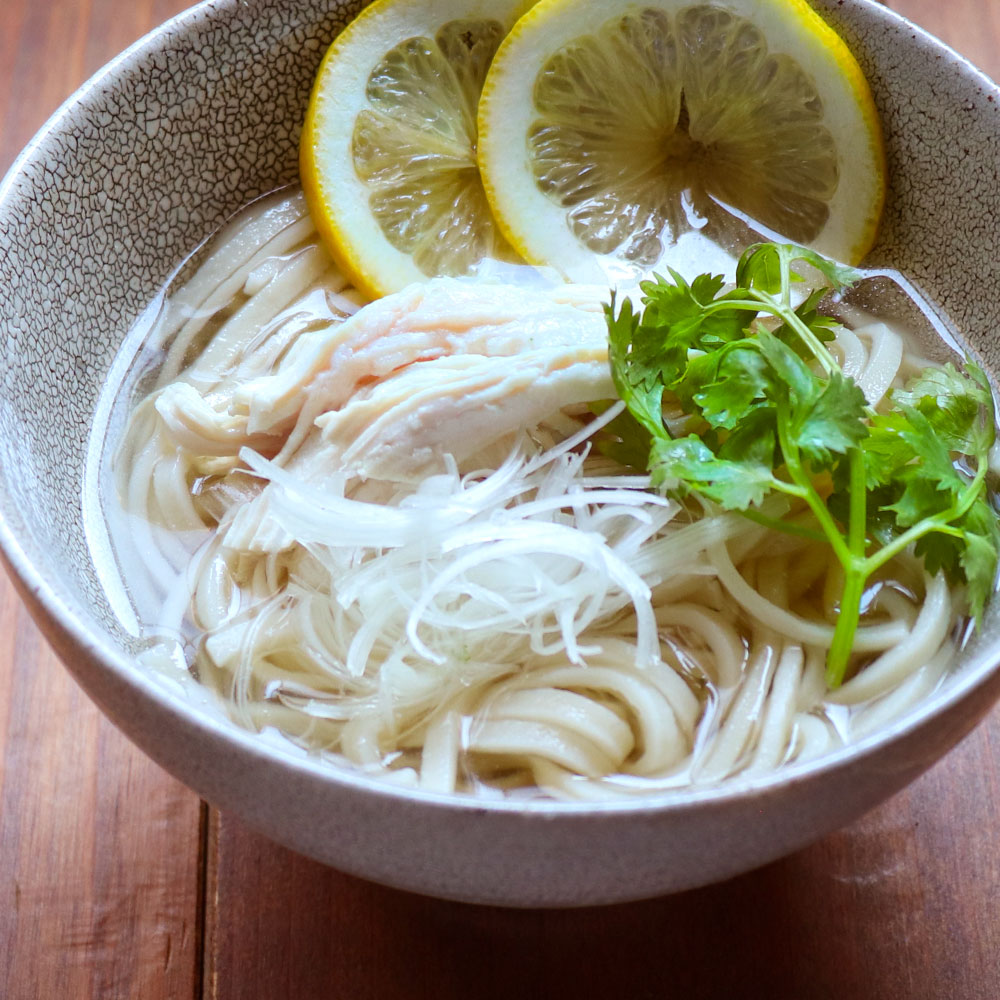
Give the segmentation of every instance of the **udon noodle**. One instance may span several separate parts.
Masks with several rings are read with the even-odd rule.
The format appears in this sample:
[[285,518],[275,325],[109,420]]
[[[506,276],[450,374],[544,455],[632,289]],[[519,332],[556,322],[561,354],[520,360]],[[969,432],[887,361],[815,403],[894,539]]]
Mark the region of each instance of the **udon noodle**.
[[[605,798],[721,781],[820,756],[900,716],[939,684],[964,629],[962,598],[904,554],[867,589],[850,678],[833,693],[824,684],[824,662],[837,614],[838,568],[827,547],[794,535],[778,535],[736,514],[676,502],[648,489],[649,479],[602,456],[601,437],[621,406],[589,404],[611,398],[598,294],[586,289],[443,279],[365,308],[319,244],[300,194],[286,191],[248,210],[215,242],[185,281],[172,289],[154,332],[158,363],[122,390],[140,395],[115,458],[115,480],[124,515],[111,519],[116,548],[140,553],[147,579],[128,581],[149,645],[144,661],[162,667],[176,663],[215,693],[234,721],[253,730],[277,730],[295,744],[374,775],[434,791]],[[840,329],[832,348],[873,404],[926,363],[882,322]],[[773,516],[798,515],[773,499]]]

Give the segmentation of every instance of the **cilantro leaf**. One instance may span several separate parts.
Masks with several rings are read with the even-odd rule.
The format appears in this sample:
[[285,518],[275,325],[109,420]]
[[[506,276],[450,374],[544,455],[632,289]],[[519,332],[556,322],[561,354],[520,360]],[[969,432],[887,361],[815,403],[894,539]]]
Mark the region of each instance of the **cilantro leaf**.
[[796,409],[793,414],[789,436],[815,468],[828,468],[832,463],[833,454],[843,455],[866,438],[869,432],[866,423],[866,402],[862,391],[855,381],[838,372],[833,374],[813,401]]
[[865,447],[866,457],[867,489],[873,490],[896,483],[903,468],[917,459],[918,455],[912,444],[912,438],[905,438],[902,433],[909,425],[905,415],[899,411],[885,414],[876,414],[869,423],[869,433]]
[[782,290],[781,250],[778,245],[772,243],[754,244],[745,251],[737,265],[736,282],[738,286],[757,289],[770,294],[774,294]]
[[[983,371],[971,361],[962,372],[953,363],[921,372],[873,413],[856,382],[844,374],[825,345],[838,321],[821,311],[825,297],[854,283],[864,275],[804,248],[783,244],[759,244],[746,250],[737,267],[735,288],[727,291],[719,275],[703,274],[689,282],[675,271],[642,284],[643,308],[637,312],[628,301],[607,308],[612,376],[628,411],[608,426],[597,446],[635,466],[644,460],[654,483],[681,498],[693,493],[780,530],[827,540],[844,570],[840,611],[827,661],[827,682],[835,688],[847,669],[866,579],[911,544],[929,573],[945,572],[953,582],[965,583],[970,611],[978,621],[994,586],[1000,549],[1000,525],[986,486],[989,452],[997,436],[992,389]],[[754,510],[772,490],[791,494],[812,513],[816,528],[762,518]],[[690,416],[687,427],[700,432],[673,440],[663,420],[664,398]],[[792,307],[792,284],[804,280],[795,268],[804,266],[813,282],[819,274],[827,286],[812,288]]]
[[615,314],[615,298],[613,294],[610,304],[604,307],[609,331],[609,355],[613,382],[618,395],[625,403],[630,413],[654,436],[662,427],[662,414],[661,403],[663,388],[662,382],[650,377],[645,367],[635,362],[631,347],[640,323],[633,310],[631,301],[625,298],[619,312]]
[[771,369],[753,341],[738,341],[711,355],[705,355],[690,362],[683,379],[672,387],[679,400],[686,408],[699,410],[702,417],[711,427],[731,429],[753,409],[761,405],[767,394],[771,381]]
[[952,455],[945,442],[937,435],[931,422],[923,413],[910,406],[902,405],[900,411],[906,419],[898,431],[899,436],[913,451],[915,459],[897,472],[897,477],[908,485],[916,480],[926,480],[936,484],[938,489],[949,491],[955,496],[968,485],[960,476],[955,467]]
[[[950,361],[942,367],[926,369],[908,382],[904,390],[895,391],[892,395],[893,401],[901,407],[907,406],[917,410],[926,417],[936,433],[951,451],[971,454],[984,447],[988,449],[992,444],[993,429],[991,392],[982,370],[974,364],[969,364],[969,374],[960,373]],[[984,407],[990,407],[990,421],[983,421]]]
[[645,310],[643,320],[644,326],[655,329],[667,329],[672,341],[690,346],[722,344],[740,338],[750,319],[742,309],[705,310],[715,301],[724,285],[724,278],[720,275],[702,274],[689,284],[678,272],[668,268],[671,280],[656,274],[653,280],[639,283],[644,295]]
[[781,460],[776,451],[777,445],[777,411],[771,406],[761,406],[746,415],[720,445],[716,452],[719,458],[735,461],[765,465],[771,468],[780,467]]
[[775,481],[768,464],[752,461],[735,461],[717,458],[697,435],[677,439],[658,439],[654,441],[650,459],[650,470],[655,484],[663,484],[687,492],[694,490],[730,510],[745,510],[752,506],[758,506],[773,487]]
[[772,367],[775,376],[774,391],[777,397],[787,398],[792,407],[807,407],[817,398],[821,391],[821,384],[819,379],[800,356],[787,345],[766,330],[759,330],[757,337],[761,352]]
[[967,592],[971,613],[977,622],[981,621],[985,605],[995,588],[1000,547],[1000,522],[995,511],[984,499],[978,499],[958,524],[964,531],[964,544],[959,559],[967,585]]
[[895,514],[897,524],[903,527],[914,525],[926,518],[945,513],[951,505],[953,498],[952,492],[941,488],[941,484],[932,478],[911,474],[905,483],[905,487],[895,502],[886,505],[885,509]]
[[998,552],[998,540],[995,533],[988,535],[982,535],[972,532],[965,532],[965,543],[960,558],[960,562],[967,584],[967,593],[971,614],[977,622],[981,621],[986,602],[994,591],[997,572]]

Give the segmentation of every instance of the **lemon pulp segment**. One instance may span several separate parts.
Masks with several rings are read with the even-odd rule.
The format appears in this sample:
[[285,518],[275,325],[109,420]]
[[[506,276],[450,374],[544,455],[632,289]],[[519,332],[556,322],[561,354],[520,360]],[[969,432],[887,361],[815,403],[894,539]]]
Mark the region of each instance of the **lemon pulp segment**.
[[410,38],[388,52],[369,77],[367,92],[370,106],[358,115],[353,130],[351,152],[356,173],[370,189],[369,206],[388,242],[410,257],[425,276],[462,274],[483,257],[511,257],[510,249],[496,229],[484,193],[476,160],[476,107],[488,66],[505,32],[497,21],[455,21],[444,24],[434,38]]

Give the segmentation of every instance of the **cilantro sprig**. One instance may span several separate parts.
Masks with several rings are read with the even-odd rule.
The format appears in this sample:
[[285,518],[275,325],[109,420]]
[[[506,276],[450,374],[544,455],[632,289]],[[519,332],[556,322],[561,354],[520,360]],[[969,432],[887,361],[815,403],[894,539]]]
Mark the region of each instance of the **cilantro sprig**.
[[[629,299],[606,306],[611,367],[615,388],[629,411],[611,425],[619,458],[632,464],[646,463],[654,485],[682,498],[693,493],[774,529],[827,542],[843,568],[845,580],[825,677],[831,689],[841,685],[848,667],[865,586],[870,576],[912,544],[931,574],[943,570],[953,583],[966,585],[971,614],[978,622],[996,578],[1000,530],[987,488],[988,455],[996,436],[993,394],[983,370],[969,360],[963,372],[951,364],[922,371],[875,413],[854,380],[844,374],[827,347],[837,321],[818,310],[824,296],[853,286],[864,275],[801,247],[764,243],[749,248],[738,265],[735,286],[727,290],[722,277],[704,274],[689,282],[676,272],[641,284],[643,309],[636,311]],[[771,493],[783,493],[803,503],[812,513],[814,526],[764,516],[760,505]],[[814,268],[826,281],[795,306],[792,291],[799,262]],[[685,414],[685,436],[671,436],[664,419],[664,408]]]

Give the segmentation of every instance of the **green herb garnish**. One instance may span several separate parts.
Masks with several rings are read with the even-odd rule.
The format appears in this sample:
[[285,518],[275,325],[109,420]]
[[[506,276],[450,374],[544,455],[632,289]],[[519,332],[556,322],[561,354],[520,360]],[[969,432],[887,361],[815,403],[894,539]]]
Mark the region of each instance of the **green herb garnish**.
[[[803,248],[769,243],[750,247],[737,266],[736,287],[725,292],[722,276],[701,275],[689,283],[676,272],[641,283],[643,310],[637,314],[628,300],[607,306],[612,379],[631,417],[611,424],[619,457],[633,464],[643,455],[655,485],[678,497],[695,494],[777,530],[827,541],[844,569],[844,585],[826,675],[831,689],[842,684],[848,664],[868,578],[911,544],[931,574],[943,570],[952,583],[965,583],[971,612],[978,623],[995,580],[1000,533],[985,481],[996,427],[992,391],[982,368],[968,360],[964,373],[951,364],[925,370],[873,412],[855,381],[845,375],[825,345],[837,321],[819,312],[819,301],[856,283],[864,275]],[[815,519],[814,528],[766,517],[758,510],[765,497],[778,491],[805,503]],[[829,282],[793,307],[791,293],[797,261],[811,266]],[[686,437],[672,437],[664,423],[664,402],[686,415]]]

